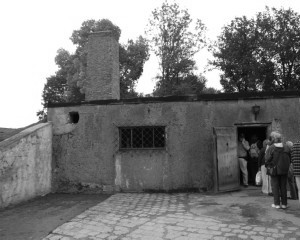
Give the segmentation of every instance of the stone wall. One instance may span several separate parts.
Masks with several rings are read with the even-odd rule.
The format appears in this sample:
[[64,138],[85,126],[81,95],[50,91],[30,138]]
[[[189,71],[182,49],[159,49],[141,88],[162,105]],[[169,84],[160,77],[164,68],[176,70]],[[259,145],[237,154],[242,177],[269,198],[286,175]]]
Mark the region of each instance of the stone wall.
[[0,208],[5,207],[11,204],[15,204],[35,197],[47,194],[51,191],[51,172],[52,168],[51,164],[52,156],[52,127],[51,123],[42,123],[26,129],[19,133],[1,142],[0,143]]
[[[53,160],[55,164],[54,176],[57,190],[67,186],[78,186],[82,188],[91,186],[99,190],[133,191],[162,190],[169,191],[174,190],[197,189],[201,191],[212,190],[214,186],[214,150],[213,127],[235,126],[242,123],[254,124],[265,123],[268,127],[268,131],[279,129],[286,140],[295,141],[299,136],[299,97],[293,98],[265,98],[216,101],[166,102],[125,104],[120,103],[64,107],[50,108],[48,112],[49,119],[53,122],[54,131],[53,146]],[[166,148],[162,150],[119,150],[119,136],[118,127],[139,126],[154,126],[166,126]],[[80,118],[78,124],[71,124],[66,121],[69,112],[78,111]],[[251,108],[256,104],[260,106],[261,110],[255,121]]]

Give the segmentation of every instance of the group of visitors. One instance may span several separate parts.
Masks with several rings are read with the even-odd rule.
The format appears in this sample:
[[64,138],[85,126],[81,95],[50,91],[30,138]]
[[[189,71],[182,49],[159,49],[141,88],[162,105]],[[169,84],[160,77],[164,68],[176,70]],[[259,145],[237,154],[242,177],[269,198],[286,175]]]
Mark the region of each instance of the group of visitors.
[[294,144],[290,141],[283,143],[281,134],[277,132],[272,132],[269,138],[261,142],[254,134],[251,138],[250,143],[245,139],[245,136],[242,132],[239,136],[238,151],[238,158],[243,179],[243,185],[247,188],[249,183],[255,185],[256,173],[260,171],[262,183],[262,192],[269,195],[273,195],[274,201],[272,207],[279,209],[287,209],[287,184],[289,185],[290,193],[290,199],[299,199],[300,193],[300,140]]
[[255,181],[256,175],[259,169],[260,163],[259,165],[260,150],[261,150],[263,146],[262,142],[258,139],[256,135],[251,136],[251,140],[250,144],[245,138],[245,136],[242,132],[239,136],[238,152],[238,156],[240,167],[242,173],[243,179],[243,183],[245,187],[248,187],[248,183],[249,184],[255,185]]

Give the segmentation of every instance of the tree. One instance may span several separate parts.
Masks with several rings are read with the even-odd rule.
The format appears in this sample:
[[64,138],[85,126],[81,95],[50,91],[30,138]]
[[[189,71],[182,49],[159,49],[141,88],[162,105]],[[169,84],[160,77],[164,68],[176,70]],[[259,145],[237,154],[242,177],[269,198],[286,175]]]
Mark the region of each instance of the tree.
[[45,120],[46,120],[47,116],[47,114],[45,110],[48,102],[57,103],[61,103],[66,102],[65,92],[66,92],[67,87],[67,83],[66,78],[65,78],[58,75],[54,76],[51,76],[48,78],[43,90],[42,96],[43,102],[42,101],[43,109],[38,111],[37,115],[40,121]]
[[257,91],[260,87],[261,80],[259,73],[260,64],[255,57],[258,47],[258,34],[256,28],[254,19],[247,19],[245,16],[240,18],[235,18],[229,25],[224,27],[222,33],[218,38],[213,54],[216,59],[213,64],[223,71],[220,82],[226,92]]
[[228,25],[224,27],[221,34],[212,49],[215,60],[211,64],[223,71],[220,82],[225,92],[257,91],[276,90],[286,90],[294,88],[299,89],[299,75],[300,45],[299,41],[300,35],[300,24],[299,15],[291,10],[279,10],[266,8],[265,12],[258,13],[255,18],[247,19],[246,17],[236,18]]
[[[176,84],[172,85],[172,89],[168,89],[171,94],[174,95],[181,95],[198,94],[202,93],[206,88],[205,87],[207,81],[205,77],[201,75],[198,76],[193,74],[192,74],[185,76],[184,80],[180,81]],[[162,96],[166,95],[166,87],[168,86],[161,86],[160,84],[164,83],[160,80],[157,84],[155,89],[153,93],[154,96]]]
[[[166,1],[165,1],[160,8],[155,9],[149,22],[148,28],[146,32],[153,51],[158,58],[159,58],[160,72],[157,77],[157,83],[154,94],[159,96],[177,94],[180,87],[189,83],[195,83],[194,81],[197,76],[193,72],[195,69],[195,62],[192,57],[204,46],[205,40],[204,35],[205,27],[200,20],[196,20],[194,32],[190,31],[192,22],[191,16],[186,9],[182,10],[179,7],[176,3],[170,4]],[[195,82],[203,82],[202,77]],[[191,79],[195,79],[192,82]]]
[[207,89],[207,87],[203,89],[201,93],[208,94],[216,94],[221,93],[221,91],[216,89],[212,87],[208,87]]
[[[81,91],[77,83],[79,79],[84,73],[82,69],[82,63],[76,54],[70,54],[67,50],[63,49],[59,49],[55,58],[55,62],[59,68],[54,77],[56,78],[56,86],[58,90],[60,84],[60,89],[61,93],[57,97],[56,94],[57,92],[49,91],[47,88],[50,86],[51,82],[50,83],[48,78],[46,83],[43,92],[47,92],[52,93],[47,95],[47,99],[43,94],[43,99],[45,103],[52,102],[52,103],[67,102],[79,102],[84,100],[84,95]],[[61,101],[56,101],[58,97]]]
[[[119,40],[121,32],[120,28],[107,19],[103,19],[98,21],[90,20],[83,22],[80,29],[74,31],[70,39],[76,47],[75,54],[70,54],[66,49],[59,49],[55,58],[55,62],[59,68],[56,74],[47,79],[47,81],[44,87],[42,98],[43,98],[42,104],[45,110],[48,102],[56,103],[65,102],[79,102],[84,100],[83,87],[87,77],[87,46],[89,34],[99,31],[112,31],[114,37]],[[136,41],[130,40],[124,45],[119,44],[120,68],[120,86],[121,98],[136,97],[135,86],[137,81],[143,72],[144,63],[149,59],[149,48],[146,40],[140,36]],[[45,111],[43,110],[36,113],[41,119],[45,115]]]
[[272,64],[274,69],[273,73],[274,77],[273,84],[273,88],[280,90],[300,89],[300,19],[300,15],[291,9],[286,10],[282,8],[278,10],[274,8],[271,9],[267,8],[264,12],[257,14],[257,25],[261,36],[260,41],[261,50],[260,53],[261,58],[265,59]]
[[120,45],[119,53],[120,57],[120,90],[121,98],[125,98],[136,97],[139,95],[135,91],[135,87],[138,80],[143,72],[143,68],[145,63],[149,58],[149,49],[147,41],[141,36],[134,42],[133,40],[129,40],[127,44],[122,46]]

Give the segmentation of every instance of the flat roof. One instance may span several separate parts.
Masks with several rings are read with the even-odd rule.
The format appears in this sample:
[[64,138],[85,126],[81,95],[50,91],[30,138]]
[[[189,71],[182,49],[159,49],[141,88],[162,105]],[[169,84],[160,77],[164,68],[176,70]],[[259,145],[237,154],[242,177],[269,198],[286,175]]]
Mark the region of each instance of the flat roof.
[[116,99],[101,100],[85,101],[79,102],[57,103],[53,103],[49,102],[47,105],[48,108],[67,107],[71,106],[90,105],[104,105],[127,104],[139,104],[148,103],[171,102],[185,102],[208,101],[217,101],[240,100],[262,99],[279,98],[299,98],[300,94],[300,91],[269,91],[267,92],[247,92],[229,93],[207,94],[181,96],[150,97],[145,97],[125,99],[116,100]]

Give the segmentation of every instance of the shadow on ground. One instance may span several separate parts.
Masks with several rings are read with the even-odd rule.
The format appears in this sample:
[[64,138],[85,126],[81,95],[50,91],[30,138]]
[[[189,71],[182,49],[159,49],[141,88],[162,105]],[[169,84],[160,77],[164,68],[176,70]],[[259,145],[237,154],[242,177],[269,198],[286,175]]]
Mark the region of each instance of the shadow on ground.
[[259,225],[265,227],[269,227],[280,226],[284,227],[294,225],[300,226],[300,206],[298,200],[289,200],[288,203],[289,208],[285,210],[281,209],[278,210],[271,207],[273,201],[273,197],[262,193],[258,187],[249,187],[248,189],[244,189],[241,191],[232,192],[214,195],[208,195],[190,204],[190,211],[198,215],[202,215],[213,217],[227,222],[228,224],[237,222],[244,223],[248,225]]
[[50,194],[43,197],[37,198],[28,202],[0,210],[0,239],[7,240],[39,240],[46,236],[54,229],[89,208],[107,199],[111,195],[73,194]]

